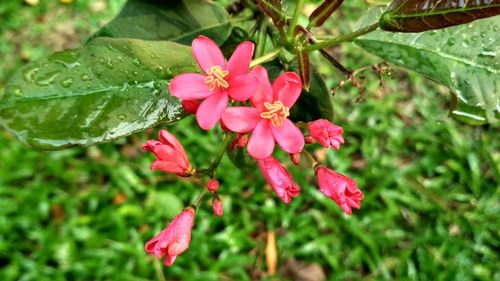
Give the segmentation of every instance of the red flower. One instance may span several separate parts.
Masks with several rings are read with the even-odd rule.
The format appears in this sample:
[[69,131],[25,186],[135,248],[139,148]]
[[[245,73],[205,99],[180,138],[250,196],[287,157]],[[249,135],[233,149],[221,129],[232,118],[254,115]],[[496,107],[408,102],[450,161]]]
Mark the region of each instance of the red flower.
[[346,214],[351,215],[352,213],[351,207],[352,208],[360,209],[360,202],[364,196],[357,186],[354,180],[341,174],[331,170],[323,166],[321,166],[315,170],[318,181],[320,191],[339,205]]
[[208,181],[206,186],[208,190],[212,193],[216,192],[219,187],[219,183],[216,179],[210,178],[212,179],[208,179],[210,180]]
[[169,225],[160,233],[146,243],[145,247],[146,253],[154,254],[160,261],[164,255],[164,264],[168,266],[172,265],[177,257],[179,255],[185,251],[189,246],[191,235],[191,230],[194,223],[195,209],[191,207],[187,207],[182,213],[175,217]]
[[289,109],[294,105],[301,93],[302,88],[300,78],[296,73],[290,72],[285,72],[278,77],[271,86],[265,68],[258,66],[252,71],[259,81],[261,88],[252,96],[251,101],[254,107],[229,107],[224,113],[222,121],[228,129],[240,133],[253,132],[248,142],[247,149],[250,155],[256,159],[264,159],[270,156],[273,152],[276,141],[283,150],[289,153],[295,154],[300,152],[304,145],[304,138],[300,130],[287,118],[289,115]]
[[223,113],[227,106],[229,97],[234,100],[243,101],[247,100],[254,94],[258,87],[257,81],[253,74],[249,72],[249,66],[253,55],[254,43],[246,41],[238,45],[230,59],[226,62],[221,51],[215,42],[204,36],[200,36],[192,42],[192,50],[195,60],[204,74],[189,73],[178,75],[170,83],[169,90],[173,96],[186,101],[191,100],[203,100],[196,112],[197,121],[201,128],[207,130],[211,129],[220,120]]
[[178,140],[171,134],[165,130],[161,130],[159,133],[159,141],[153,140],[149,140],[143,145],[143,149],[154,153],[157,159],[152,163],[151,168],[153,170],[161,170],[167,172],[171,172],[184,177],[189,176],[191,172],[192,168],[184,149]]
[[291,202],[291,197],[295,197],[299,195],[300,191],[300,187],[294,182],[290,174],[282,164],[275,158],[271,156],[265,159],[258,160],[258,165],[260,169],[263,176],[281,200],[287,204]]
[[212,208],[214,212],[214,214],[218,216],[219,217],[221,217],[223,213],[223,204],[221,200],[218,196],[215,196],[213,199],[212,204]]
[[327,148],[331,146],[335,149],[339,149],[340,145],[344,143],[344,139],[342,135],[343,131],[343,128],[339,126],[333,124],[327,120],[323,119],[319,119],[308,124],[308,128],[311,137],[317,141],[323,146]]

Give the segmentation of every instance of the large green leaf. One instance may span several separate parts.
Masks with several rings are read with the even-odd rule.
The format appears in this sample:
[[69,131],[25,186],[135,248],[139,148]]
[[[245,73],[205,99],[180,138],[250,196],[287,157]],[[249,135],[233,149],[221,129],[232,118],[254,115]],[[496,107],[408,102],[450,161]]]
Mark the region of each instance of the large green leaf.
[[500,14],[500,0],[442,0],[438,1],[434,0],[394,0],[380,19],[380,24],[381,28],[388,31],[407,32],[420,32],[433,29],[439,29],[455,25],[464,24],[479,19],[494,16]]
[[80,49],[65,51],[26,65],[12,78],[0,103],[0,122],[11,130],[24,142],[41,149],[59,149],[70,146],[105,142],[155,125],[159,123],[177,121],[185,115],[178,101],[169,95],[167,84],[172,77],[180,73],[197,71],[189,47],[171,42],[147,41],[128,39],[96,38]]
[[204,0],[160,1],[152,0],[128,0],[119,15],[94,35],[96,37],[101,36],[119,38],[132,38],[148,40],[158,40],[173,41],[182,44],[190,45],[193,39],[200,35],[204,35],[210,38],[220,45],[227,39],[231,32],[231,27],[230,18],[225,9],[217,5]]
[[500,29],[500,17],[496,17],[476,21],[468,25],[463,25],[440,30],[421,33],[417,35],[413,34],[392,33],[380,31],[373,32],[356,40],[356,44],[388,61],[405,67],[425,75],[435,81],[449,87],[456,96],[458,102],[456,107],[452,109],[452,113],[455,117],[473,124],[497,123],[500,110],[500,59],[498,55],[500,44],[498,33]]

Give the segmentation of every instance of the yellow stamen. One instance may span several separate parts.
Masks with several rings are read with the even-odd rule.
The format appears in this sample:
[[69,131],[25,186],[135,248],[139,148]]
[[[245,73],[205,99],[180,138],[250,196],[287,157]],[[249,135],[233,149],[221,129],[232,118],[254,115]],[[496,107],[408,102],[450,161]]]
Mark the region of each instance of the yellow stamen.
[[221,66],[215,65],[210,68],[207,72],[207,76],[206,76],[204,81],[209,87],[210,91],[214,91],[217,88],[227,89],[229,86],[228,82],[224,79],[229,73],[230,72],[226,70],[222,70]]
[[260,116],[265,119],[270,119],[272,125],[276,128],[282,126],[285,119],[290,115],[289,110],[289,108],[284,105],[281,101],[276,101],[272,104],[268,102],[265,102],[264,105],[267,110],[266,112],[261,112]]

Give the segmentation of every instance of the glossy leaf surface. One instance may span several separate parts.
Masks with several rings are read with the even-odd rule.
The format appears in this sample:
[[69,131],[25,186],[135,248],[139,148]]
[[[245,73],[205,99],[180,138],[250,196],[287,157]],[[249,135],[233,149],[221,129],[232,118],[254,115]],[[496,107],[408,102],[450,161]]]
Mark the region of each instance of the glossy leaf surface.
[[428,30],[445,28],[451,26],[468,23],[478,19],[494,16],[500,14],[500,0],[399,0],[394,0],[388,9],[382,16],[380,20],[380,24],[381,28],[388,31],[403,32],[420,32]]
[[176,121],[183,117],[184,113],[178,100],[169,96],[167,84],[172,77],[180,73],[196,71],[190,48],[176,43],[127,39],[96,38],[82,48],[58,53],[27,65],[18,71],[7,86],[5,94],[0,101],[0,121],[24,142],[41,149],[59,149],[76,145],[84,145],[105,142],[151,127],[159,123]]
[[128,0],[124,7],[118,16],[94,35],[94,37],[134,38],[148,40],[158,40],[173,41],[182,44],[191,45],[192,40],[200,35],[204,35],[210,38],[220,45],[225,41],[231,32],[231,25],[229,15],[221,6],[202,0],[165,1],[143,0]]
[[497,123],[500,110],[500,38],[498,34],[500,27],[500,18],[495,17],[476,21],[468,25],[463,25],[441,30],[424,32],[417,35],[411,34],[399,34],[380,31],[373,32],[355,41],[359,46],[390,62],[394,63],[425,75],[431,79],[450,88],[457,98],[457,105],[451,110],[454,117],[472,124]]

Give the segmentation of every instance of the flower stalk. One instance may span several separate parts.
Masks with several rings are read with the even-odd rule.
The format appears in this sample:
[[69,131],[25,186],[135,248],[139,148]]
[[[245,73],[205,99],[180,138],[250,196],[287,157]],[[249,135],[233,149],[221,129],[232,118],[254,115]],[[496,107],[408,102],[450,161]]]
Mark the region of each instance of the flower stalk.
[[379,27],[379,23],[378,22],[363,28],[351,33],[333,38],[328,40],[321,41],[317,43],[310,45],[305,49],[308,51],[314,51],[334,46],[344,42],[348,42],[354,40],[354,39],[363,35],[371,32],[375,30]]

